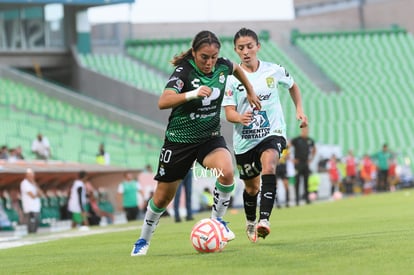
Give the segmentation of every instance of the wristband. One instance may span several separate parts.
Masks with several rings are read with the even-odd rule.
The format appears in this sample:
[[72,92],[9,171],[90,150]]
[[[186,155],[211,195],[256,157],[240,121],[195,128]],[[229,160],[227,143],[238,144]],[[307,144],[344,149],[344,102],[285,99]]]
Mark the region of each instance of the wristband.
[[199,88],[186,92],[185,95],[186,100],[188,101],[198,98],[198,93],[200,89],[200,86]]

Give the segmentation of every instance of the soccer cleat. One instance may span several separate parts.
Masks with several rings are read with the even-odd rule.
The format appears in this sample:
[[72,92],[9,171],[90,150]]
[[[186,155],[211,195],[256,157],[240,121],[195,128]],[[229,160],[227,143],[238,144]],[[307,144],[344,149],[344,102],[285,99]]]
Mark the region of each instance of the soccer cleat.
[[139,256],[146,255],[147,252],[149,248],[149,241],[148,243],[145,239],[139,238],[141,239],[138,239],[136,243],[135,243],[133,248],[131,252],[131,256]]
[[257,241],[257,237],[256,222],[254,221],[249,221],[249,219],[246,223],[246,231],[248,239],[253,243],[256,243]]
[[268,234],[269,236],[270,232],[270,222],[268,220],[264,219],[261,219],[257,225],[257,233],[258,237],[265,239]]
[[228,228],[227,224],[228,223],[224,221],[220,218],[216,218],[218,222],[219,221],[222,225],[223,224],[224,227],[226,231],[224,233],[225,238],[226,236],[227,242],[231,241],[235,239],[235,235],[234,232],[233,232]]

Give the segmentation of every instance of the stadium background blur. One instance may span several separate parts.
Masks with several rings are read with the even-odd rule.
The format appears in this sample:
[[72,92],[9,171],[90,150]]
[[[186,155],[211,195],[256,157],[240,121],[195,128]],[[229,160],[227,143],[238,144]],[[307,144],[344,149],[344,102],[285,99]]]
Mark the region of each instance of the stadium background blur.
[[[310,121],[310,134],[318,144],[318,158],[313,166],[316,173],[319,161],[329,158],[333,152],[341,159],[350,148],[360,160],[364,154],[375,154],[385,142],[397,157],[400,171],[413,168],[414,146],[411,141],[414,127],[413,113],[414,69],[414,23],[411,19],[414,1],[408,0],[307,0],[283,1],[291,5],[292,19],[267,18],[268,10],[276,10],[282,1],[260,1],[254,5],[246,1],[230,1],[238,4],[233,11],[222,9],[228,16],[222,22],[213,19],[202,22],[186,22],[134,23],[129,12],[122,22],[102,23],[91,23],[88,18],[88,8],[122,3],[132,6],[134,0],[61,0],[51,4],[45,0],[29,1],[0,1],[0,143],[10,148],[22,146],[25,161],[0,160],[0,192],[17,190],[27,167],[34,169],[39,184],[46,190],[63,190],[69,187],[80,168],[88,171],[95,187],[106,192],[108,201],[115,205],[116,187],[125,171],[139,172],[148,164],[155,168],[169,112],[156,109],[157,102],[172,68],[168,61],[176,54],[188,48],[194,34],[203,29],[208,29],[219,35],[223,43],[221,54],[235,61],[237,57],[233,51],[232,36],[241,26],[259,31],[263,48],[259,54],[262,59],[280,63],[290,71],[301,88],[305,109]],[[31,151],[31,142],[40,131],[49,138],[52,149],[52,160],[36,161]],[[289,97],[285,93],[282,97],[288,125],[288,138],[296,136],[299,132]],[[111,165],[96,165],[96,153],[101,142],[111,156]],[[194,190],[196,194],[209,184],[209,179],[200,176]],[[231,125],[223,121],[223,133],[231,148]],[[181,14],[171,11],[172,18],[193,14],[186,6],[180,6]],[[239,19],[242,12],[258,16],[245,21]],[[321,186],[329,183],[323,177]]]

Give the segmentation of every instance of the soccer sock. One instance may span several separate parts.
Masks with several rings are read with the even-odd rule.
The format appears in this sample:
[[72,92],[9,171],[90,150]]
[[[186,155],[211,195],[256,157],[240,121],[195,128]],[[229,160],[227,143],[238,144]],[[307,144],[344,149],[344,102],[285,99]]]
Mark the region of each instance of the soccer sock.
[[231,197],[231,193],[234,189],[234,183],[230,185],[226,186],[227,185],[223,185],[217,181],[216,180],[215,188],[213,193],[214,199],[214,204],[213,204],[211,217],[214,218],[222,218],[224,215],[229,205]]
[[244,189],[243,196],[244,207],[246,218],[249,221],[255,221],[256,219],[256,213],[258,192],[256,195],[252,196],[247,193]]
[[288,188],[285,190],[286,194],[286,205],[290,204],[289,203],[290,198],[289,189],[289,185]]
[[262,182],[261,186],[260,207],[260,220],[264,219],[269,220],[275,201],[276,187],[276,176],[271,174],[267,175],[263,175],[261,176]]
[[144,218],[144,222],[142,227],[141,234],[140,238],[142,238],[149,242],[158,224],[159,220],[161,216],[164,212],[166,208],[159,208],[154,204],[153,199],[150,199],[150,200],[148,204],[146,213]]

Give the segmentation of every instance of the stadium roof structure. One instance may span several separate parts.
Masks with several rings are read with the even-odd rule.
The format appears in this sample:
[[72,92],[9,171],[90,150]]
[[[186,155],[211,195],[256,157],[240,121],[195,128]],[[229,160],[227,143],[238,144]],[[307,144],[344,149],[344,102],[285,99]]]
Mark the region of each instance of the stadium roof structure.
[[7,4],[55,4],[76,5],[108,5],[113,4],[128,3],[132,3],[136,1],[134,0],[0,0],[0,4],[4,3]]
[[119,4],[123,4],[134,3],[136,0],[0,0],[0,6],[4,7],[5,6],[27,6],[40,5],[57,4],[61,4],[69,6],[77,6],[86,8],[91,7],[108,5]]

